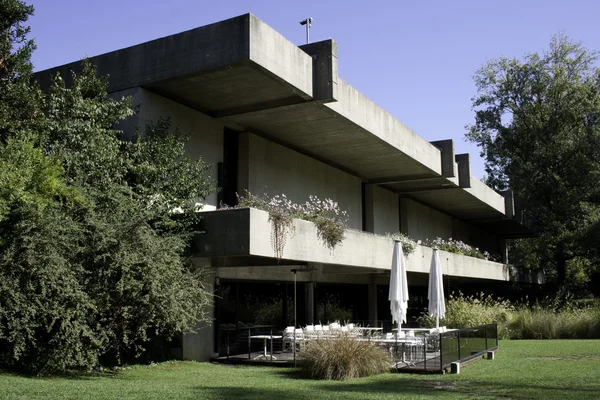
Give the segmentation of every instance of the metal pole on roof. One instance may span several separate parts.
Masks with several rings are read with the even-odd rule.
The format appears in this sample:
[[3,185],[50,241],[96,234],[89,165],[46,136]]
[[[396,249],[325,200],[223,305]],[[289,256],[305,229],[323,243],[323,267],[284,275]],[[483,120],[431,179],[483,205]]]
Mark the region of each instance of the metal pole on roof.
[[306,44],[310,43],[309,42],[309,31],[311,27],[313,19],[311,17],[308,18],[299,22],[301,25],[306,26]]

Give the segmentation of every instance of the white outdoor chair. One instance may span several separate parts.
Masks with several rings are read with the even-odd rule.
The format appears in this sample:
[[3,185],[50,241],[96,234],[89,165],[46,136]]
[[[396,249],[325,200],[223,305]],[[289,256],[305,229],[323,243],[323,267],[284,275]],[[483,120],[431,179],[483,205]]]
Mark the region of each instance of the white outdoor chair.
[[287,326],[283,332],[282,337],[283,342],[282,345],[282,351],[291,351],[293,347],[294,337],[294,329],[296,329],[292,326]]

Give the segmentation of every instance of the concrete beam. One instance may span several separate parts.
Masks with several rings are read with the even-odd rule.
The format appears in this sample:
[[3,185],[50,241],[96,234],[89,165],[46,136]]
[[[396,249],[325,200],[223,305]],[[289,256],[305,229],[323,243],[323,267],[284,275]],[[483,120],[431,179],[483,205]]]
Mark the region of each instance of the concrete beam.
[[[250,59],[250,44],[249,40],[251,13],[237,17],[122,49],[89,58],[101,75],[110,75],[108,91],[111,92],[156,82],[204,70],[218,69]],[[72,72],[81,72],[81,60],[72,63],[39,72],[35,75],[43,88],[49,87],[50,77],[59,72],[68,83]]]
[[429,142],[434,146],[440,150],[441,154],[441,173],[443,177],[456,177],[455,164],[455,158],[453,140],[449,139],[448,140],[444,140]]
[[459,187],[464,188],[471,188],[470,176],[471,178],[470,163],[470,156],[467,152],[463,154],[459,154],[455,155],[455,160],[458,166],[458,175]]
[[317,42],[299,46],[305,52],[313,58],[313,99],[325,102],[337,101],[338,95],[338,71],[337,44],[332,40],[324,40],[326,41]]

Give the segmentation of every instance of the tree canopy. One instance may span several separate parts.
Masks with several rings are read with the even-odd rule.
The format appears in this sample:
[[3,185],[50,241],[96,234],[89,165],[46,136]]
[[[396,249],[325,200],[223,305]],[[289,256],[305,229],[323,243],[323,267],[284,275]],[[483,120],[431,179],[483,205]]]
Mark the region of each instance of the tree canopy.
[[207,311],[213,295],[205,289],[204,270],[190,262],[189,243],[197,228],[197,207],[213,189],[208,167],[201,160],[191,161],[183,151],[188,138],[172,127],[168,120],[158,120],[133,136],[133,140],[123,140],[115,124],[133,114],[129,98],[114,100],[107,96],[107,79],[98,76],[89,61],[83,60],[83,73],[73,76],[73,84],[67,88],[61,76],[55,76],[48,94],[43,94],[33,79],[30,58],[35,43],[27,38],[29,29],[24,25],[34,9],[17,0],[0,0],[0,365],[36,373],[93,368],[102,364],[117,364],[138,359],[152,340],[169,340],[179,333],[193,330],[199,321],[209,321]]
[[592,266],[598,266],[597,228],[600,217],[600,93],[600,70],[596,65],[598,54],[571,40],[560,33],[551,39],[549,49],[542,53],[528,53],[522,60],[504,57],[490,61],[477,71],[474,77],[478,92],[473,101],[476,122],[469,127],[467,138],[481,147],[481,154],[485,161],[488,183],[499,191],[511,187],[522,200],[536,222],[539,236],[530,243],[516,244],[531,254],[526,259],[516,260],[545,269],[548,276],[562,287],[567,281],[569,266],[583,260]]

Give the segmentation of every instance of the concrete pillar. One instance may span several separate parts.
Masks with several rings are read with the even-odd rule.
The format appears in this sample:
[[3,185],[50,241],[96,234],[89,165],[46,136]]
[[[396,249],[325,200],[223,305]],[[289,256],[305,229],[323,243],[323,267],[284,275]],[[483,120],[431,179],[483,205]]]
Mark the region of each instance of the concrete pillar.
[[501,260],[503,264],[508,264],[509,260],[508,259],[508,252],[507,243],[506,239],[502,238],[498,238],[498,250],[501,256]]
[[374,233],[374,227],[375,223],[374,218],[374,184],[365,184],[365,194],[364,199],[365,203],[364,208],[365,216],[365,231],[368,232]]
[[[182,343],[182,359],[186,360],[201,361],[208,361],[215,355],[214,348],[215,337],[214,336],[214,330],[211,323],[201,322],[196,327],[196,333],[187,333],[183,334]],[[213,293],[214,291],[214,274],[207,274],[205,285],[208,292]],[[210,305],[209,313],[209,318],[213,321],[215,313],[214,305]]]
[[306,282],[304,286],[305,286],[305,320],[307,325],[313,325],[315,322],[315,317],[314,313],[315,307],[315,282]]
[[408,204],[409,200],[405,198],[399,198],[399,204],[400,226],[400,232],[404,234],[409,235],[410,234],[409,229],[409,219],[410,217],[408,208],[410,208]]
[[237,190],[239,195],[243,195],[246,190],[250,190],[249,172],[250,154],[250,137],[248,132],[243,132],[239,134],[238,149],[238,160],[237,169],[238,167],[237,176]]
[[375,277],[373,274],[372,280],[368,287],[368,314],[369,324],[374,327],[377,326],[378,313],[377,304],[377,285],[375,282]]

